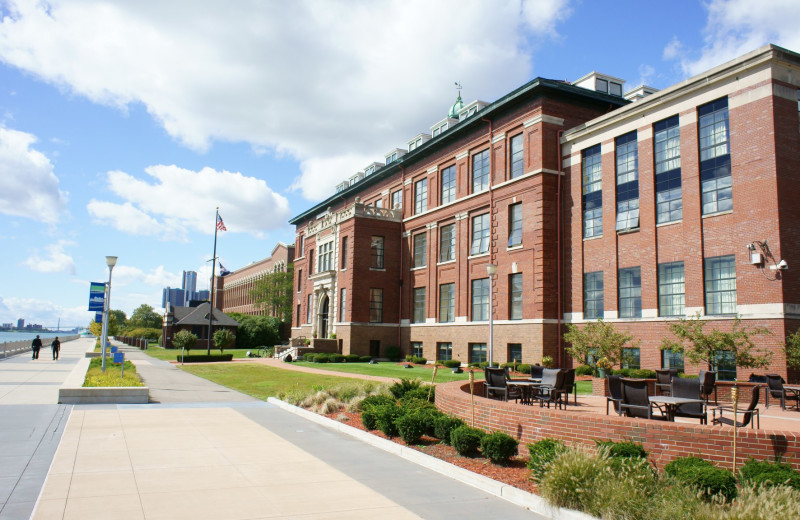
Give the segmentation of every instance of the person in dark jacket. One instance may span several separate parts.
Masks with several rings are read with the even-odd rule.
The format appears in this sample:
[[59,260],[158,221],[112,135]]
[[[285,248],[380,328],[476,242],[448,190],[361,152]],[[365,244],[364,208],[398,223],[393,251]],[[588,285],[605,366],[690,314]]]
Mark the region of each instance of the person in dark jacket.
[[40,349],[42,346],[42,342],[38,334],[35,339],[32,342],[32,359],[38,359],[39,355]]
[[58,360],[59,356],[60,348],[61,345],[59,340],[56,336],[54,340],[51,344],[51,347],[53,356],[53,360]]

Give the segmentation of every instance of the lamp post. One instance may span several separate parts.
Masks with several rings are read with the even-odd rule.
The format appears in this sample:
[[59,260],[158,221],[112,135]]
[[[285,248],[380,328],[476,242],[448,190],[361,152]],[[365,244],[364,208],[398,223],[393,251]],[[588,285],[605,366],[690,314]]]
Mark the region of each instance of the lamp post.
[[489,278],[489,333],[488,356],[488,367],[493,367],[493,357],[493,278],[497,271],[497,265],[489,263],[486,267]]
[[106,349],[108,330],[109,321],[110,301],[111,281],[112,272],[117,260],[117,256],[106,256],[106,260],[109,270],[109,279],[106,285],[105,292],[103,318],[101,337],[101,350],[102,356],[101,367],[101,371],[104,372],[106,363]]

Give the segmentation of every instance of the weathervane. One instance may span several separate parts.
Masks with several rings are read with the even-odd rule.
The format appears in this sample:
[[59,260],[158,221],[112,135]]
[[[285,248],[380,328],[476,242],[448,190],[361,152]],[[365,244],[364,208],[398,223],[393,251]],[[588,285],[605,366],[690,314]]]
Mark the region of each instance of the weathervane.
[[458,92],[458,96],[460,97],[460,91],[462,90],[462,86],[460,82],[458,81],[456,81],[455,84],[455,86]]

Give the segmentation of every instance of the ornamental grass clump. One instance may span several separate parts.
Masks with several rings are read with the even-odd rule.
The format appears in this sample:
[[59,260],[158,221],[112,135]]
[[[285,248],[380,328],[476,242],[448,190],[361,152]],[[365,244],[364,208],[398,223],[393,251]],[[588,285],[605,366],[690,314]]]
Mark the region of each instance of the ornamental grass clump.
[[[800,491],[791,487],[783,485],[754,486],[748,484],[741,488],[737,497],[730,505],[723,518],[733,520],[766,519],[773,520],[794,519],[800,517]],[[704,518],[716,518],[709,515]]]
[[506,464],[513,456],[517,455],[518,449],[518,441],[504,432],[497,431],[486,435],[482,438],[480,444],[481,452],[495,464]]
[[563,450],[549,463],[539,483],[539,488],[541,495],[554,505],[582,511],[585,504],[589,503],[595,490],[595,483],[607,466],[606,459],[601,458],[584,447],[580,446]]
[[549,464],[562,452],[566,449],[565,444],[560,440],[549,438],[544,438],[528,446],[530,457],[527,465],[531,472],[531,479],[536,482],[540,482],[546,471]]

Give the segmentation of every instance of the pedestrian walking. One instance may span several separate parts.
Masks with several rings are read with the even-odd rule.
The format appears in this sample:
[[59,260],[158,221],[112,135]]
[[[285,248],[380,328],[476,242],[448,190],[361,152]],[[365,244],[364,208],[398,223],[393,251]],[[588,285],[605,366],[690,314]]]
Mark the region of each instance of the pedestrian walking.
[[52,352],[53,356],[53,360],[58,360],[59,356],[60,348],[61,345],[59,340],[56,336],[54,340],[51,344]]
[[42,347],[42,342],[38,334],[35,339],[32,342],[32,359],[38,359],[39,357],[40,348]]

